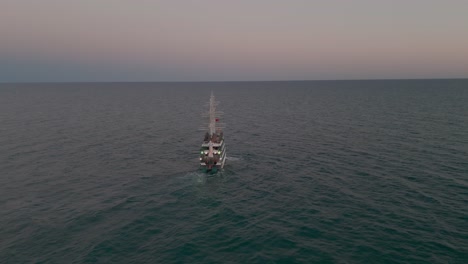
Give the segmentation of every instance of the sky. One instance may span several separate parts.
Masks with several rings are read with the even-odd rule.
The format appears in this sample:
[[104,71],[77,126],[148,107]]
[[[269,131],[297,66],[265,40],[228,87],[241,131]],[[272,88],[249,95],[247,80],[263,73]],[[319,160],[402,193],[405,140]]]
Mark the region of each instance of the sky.
[[359,79],[468,78],[468,0],[232,0],[0,0],[0,82],[71,81],[233,81]]

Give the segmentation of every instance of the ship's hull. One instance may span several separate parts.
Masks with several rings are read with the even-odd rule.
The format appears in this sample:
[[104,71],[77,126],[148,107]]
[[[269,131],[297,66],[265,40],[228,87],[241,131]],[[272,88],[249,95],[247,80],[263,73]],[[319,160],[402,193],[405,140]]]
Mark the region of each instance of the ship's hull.
[[210,165],[203,162],[200,163],[200,169],[204,172],[212,173],[216,173],[218,171],[223,169],[225,165],[226,159],[226,154],[225,151],[217,164]]
[[221,169],[217,167],[216,166],[211,168],[210,170],[207,166],[202,166],[201,169],[202,172],[207,173],[216,173]]

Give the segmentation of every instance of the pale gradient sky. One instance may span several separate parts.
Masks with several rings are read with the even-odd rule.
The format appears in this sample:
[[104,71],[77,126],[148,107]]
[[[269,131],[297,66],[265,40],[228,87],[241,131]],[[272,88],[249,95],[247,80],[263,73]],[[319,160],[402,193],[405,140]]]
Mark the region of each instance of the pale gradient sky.
[[468,78],[468,0],[284,0],[169,0],[165,1],[135,0],[0,0],[0,82],[19,81],[198,81],[352,79],[423,78]]

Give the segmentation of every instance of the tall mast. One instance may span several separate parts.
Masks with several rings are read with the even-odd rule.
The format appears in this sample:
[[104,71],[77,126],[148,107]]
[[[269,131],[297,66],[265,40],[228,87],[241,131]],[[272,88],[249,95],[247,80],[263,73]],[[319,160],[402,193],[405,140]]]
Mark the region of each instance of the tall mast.
[[210,118],[209,127],[210,135],[211,135],[215,134],[216,130],[216,109],[215,111],[216,105],[215,98],[213,94],[213,92],[211,92],[210,101],[209,120]]

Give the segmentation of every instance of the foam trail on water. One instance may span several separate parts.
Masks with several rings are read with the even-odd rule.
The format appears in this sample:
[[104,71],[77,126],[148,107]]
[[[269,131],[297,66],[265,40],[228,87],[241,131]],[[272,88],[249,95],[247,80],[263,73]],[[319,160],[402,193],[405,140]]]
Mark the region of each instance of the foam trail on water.
[[227,156],[226,159],[229,161],[239,161],[243,159],[239,157],[238,157]]
[[205,183],[207,175],[205,173],[198,171],[194,172],[190,172],[183,176],[183,178],[188,178],[192,179],[195,183]]

